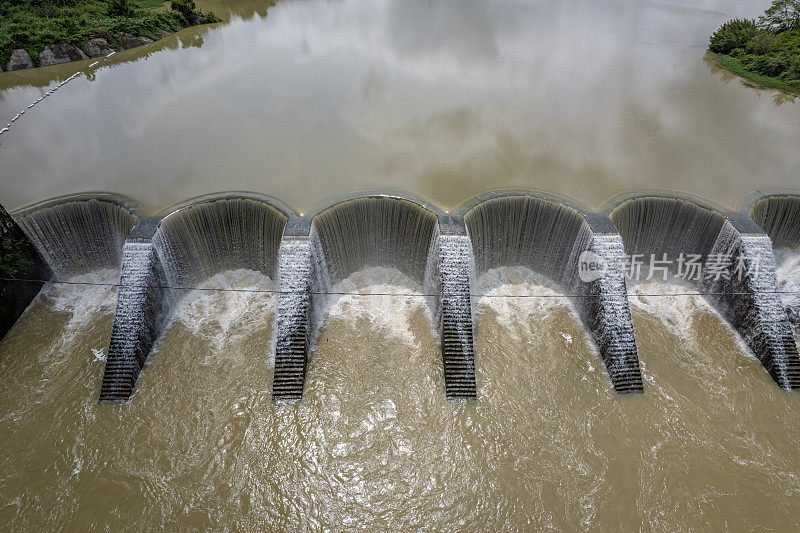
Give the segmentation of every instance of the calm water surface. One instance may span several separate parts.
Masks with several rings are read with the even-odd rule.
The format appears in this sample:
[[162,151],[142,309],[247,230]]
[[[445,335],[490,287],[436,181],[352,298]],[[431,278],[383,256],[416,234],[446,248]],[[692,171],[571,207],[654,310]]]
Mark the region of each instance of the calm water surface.
[[756,17],[769,4],[769,0],[643,1],[342,1],[281,2],[271,8],[255,2],[207,2],[203,5],[231,18],[228,24],[187,30],[161,42],[120,54],[89,70],[87,62],[0,75],[0,119],[13,117],[46,90],[48,85],[77,71],[85,72],[25,115],[0,140],[0,198],[9,209],[61,194],[102,189],[128,195],[154,208],[217,190],[252,190],[273,195],[305,211],[335,196],[370,189],[403,189],[427,196],[445,206],[453,206],[478,193],[499,187],[528,187],[564,194],[594,206],[630,188],[664,188],[695,193],[729,206],[757,187],[800,187],[800,104],[770,92],[757,92],[709,67],[704,58],[709,33],[732,16]]

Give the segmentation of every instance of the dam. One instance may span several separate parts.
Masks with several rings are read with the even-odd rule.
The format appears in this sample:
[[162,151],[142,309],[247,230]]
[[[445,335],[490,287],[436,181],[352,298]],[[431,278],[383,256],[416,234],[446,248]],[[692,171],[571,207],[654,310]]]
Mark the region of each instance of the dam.
[[[656,531],[800,531],[800,406],[797,341],[800,324],[800,99],[786,92],[755,88],[731,72],[730,59],[709,51],[709,37],[730,19],[757,20],[772,1],[496,0],[196,1],[197,9],[223,20],[167,34],[163,17],[178,18],[168,2],[5,2],[16,15],[34,8],[55,33],[27,24],[0,39],[0,529],[13,531]],[[33,62],[57,34],[79,46],[98,36],[115,49],[123,37],[102,13],[116,3],[133,5],[136,31],[154,42],[88,60],[9,71],[9,49],[26,48]],[[756,58],[745,48],[736,52],[743,64]],[[781,53],[763,54],[785,68]]]
[[[781,298],[773,249],[797,249],[797,197],[769,196],[756,200],[748,213],[724,212],[695,199],[660,193],[644,193],[616,200],[604,212],[593,213],[565,199],[528,190],[482,194],[449,214],[429,202],[389,195],[356,196],[303,215],[275,199],[252,193],[220,193],[185,202],[151,216],[129,199],[84,195],[49,201],[3,217],[8,237],[29,242],[31,259],[15,277],[4,280],[5,290],[15,295],[7,310],[18,317],[44,282],[61,283],[78,275],[107,268],[119,269],[117,304],[99,397],[101,402],[131,401],[137,379],[185,294],[217,274],[244,268],[277,281],[274,352],[263,356],[274,360],[273,400],[301,400],[308,364],[325,318],[326,299],[337,293],[336,284],[367,268],[395,269],[418,288],[414,296],[425,300],[432,328],[439,337],[446,397],[451,400],[478,400],[473,332],[476,279],[497,268],[522,267],[546,278],[568,299],[594,342],[613,388],[620,394],[644,392],[626,281],[631,261],[623,257],[683,257],[690,254],[706,262],[692,286],[730,323],[781,389],[800,389],[800,363],[791,323],[797,316],[796,301]],[[742,268],[758,266],[758,270],[743,275],[713,275],[707,262],[716,253]],[[590,280],[581,273],[587,252],[604,267]],[[669,262],[663,279],[675,278],[681,262]],[[14,322],[8,317],[5,330]]]

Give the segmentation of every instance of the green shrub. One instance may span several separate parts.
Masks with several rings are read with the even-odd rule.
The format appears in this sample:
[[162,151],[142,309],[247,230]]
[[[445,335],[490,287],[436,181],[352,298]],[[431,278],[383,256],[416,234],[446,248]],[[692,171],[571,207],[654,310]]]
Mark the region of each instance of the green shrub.
[[192,0],[171,0],[171,9],[177,13],[189,24],[195,24],[200,15],[196,8],[196,3]]
[[119,17],[132,17],[134,13],[134,9],[133,8],[128,0],[108,0],[108,14],[112,16]]
[[19,274],[23,274],[30,268],[31,264],[27,256],[26,251],[28,247],[27,241],[4,238],[0,240],[0,277],[11,278],[16,278]]
[[748,53],[761,55],[775,51],[779,45],[779,39],[772,31],[759,30],[746,43],[745,48]]
[[723,24],[711,37],[709,48],[712,52],[727,54],[737,48],[745,48],[747,44],[758,32],[758,28],[754,20],[734,19]]

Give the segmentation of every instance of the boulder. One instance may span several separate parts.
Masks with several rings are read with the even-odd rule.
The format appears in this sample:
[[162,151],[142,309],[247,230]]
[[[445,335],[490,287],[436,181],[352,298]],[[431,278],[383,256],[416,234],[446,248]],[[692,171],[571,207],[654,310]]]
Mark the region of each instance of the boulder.
[[90,57],[96,57],[105,56],[111,53],[112,49],[109,47],[108,43],[105,39],[101,38],[95,38],[90,40],[85,43],[85,47]]
[[124,49],[129,49],[144,45],[144,44],[153,43],[152,39],[146,37],[140,36],[135,36],[128,34],[123,34],[121,38],[122,45]]
[[34,65],[27,51],[23,49],[15,49],[12,53],[9,61],[6,67],[7,71],[29,68],[33,68]]
[[69,43],[61,43],[46,47],[39,56],[40,66],[54,65],[88,58],[85,53],[77,47]]

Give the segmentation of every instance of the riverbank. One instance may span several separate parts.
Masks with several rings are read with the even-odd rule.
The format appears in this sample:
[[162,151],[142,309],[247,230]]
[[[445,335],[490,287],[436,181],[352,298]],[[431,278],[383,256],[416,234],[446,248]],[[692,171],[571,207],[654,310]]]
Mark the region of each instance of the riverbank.
[[157,40],[186,27],[216,22],[220,20],[213,12],[201,13],[192,0],[175,0],[169,3],[156,0],[64,0],[56,2],[51,0],[15,2],[8,0],[0,0],[0,69],[15,70],[62,63],[107,55],[114,51],[133,48]]
[[745,84],[759,89],[771,89],[778,90],[793,95],[800,95],[800,85],[791,83],[775,77],[766,76],[750,70],[737,58],[729,55],[721,54],[713,54],[713,58],[718,66],[743,79]]
[[709,50],[716,54],[719,66],[745,79],[749,85],[764,88],[775,89],[800,96],[800,0],[774,0],[772,6],[757,20],[734,19],[725,23],[710,37]]

